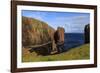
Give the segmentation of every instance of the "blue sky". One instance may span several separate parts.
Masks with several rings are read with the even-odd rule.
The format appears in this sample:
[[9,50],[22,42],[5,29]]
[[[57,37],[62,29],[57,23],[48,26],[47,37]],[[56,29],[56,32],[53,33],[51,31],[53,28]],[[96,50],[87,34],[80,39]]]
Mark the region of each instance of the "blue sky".
[[57,29],[58,26],[63,27],[64,27],[66,33],[83,33],[84,32],[84,28],[86,24],[90,23],[90,14],[88,13],[81,13],[77,12],[79,13],[71,12],[54,12],[40,11],[22,10],[22,16],[24,16],[34,18],[45,22],[49,24],[49,25],[55,29]]

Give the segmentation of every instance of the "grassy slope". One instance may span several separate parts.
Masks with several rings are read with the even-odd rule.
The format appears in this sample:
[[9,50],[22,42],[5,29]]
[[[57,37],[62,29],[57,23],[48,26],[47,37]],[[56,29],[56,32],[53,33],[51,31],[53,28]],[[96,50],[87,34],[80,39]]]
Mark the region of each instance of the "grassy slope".
[[23,55],[23,60],[21,61],[26,62],[31,62],[44,61],[52,61],[65,60],[78,60],[79,59],[80,60],[85,59],[89,59],[89,55],[90,57],[89,53],[90,49],[89,51],[89,44],[85,44],[85,45],[80,46],[72,49],[66,52],[59,54],[52,55],[44,56],[38,56],[34,53],[36,52],[30,53],[25,54],[27,55]]

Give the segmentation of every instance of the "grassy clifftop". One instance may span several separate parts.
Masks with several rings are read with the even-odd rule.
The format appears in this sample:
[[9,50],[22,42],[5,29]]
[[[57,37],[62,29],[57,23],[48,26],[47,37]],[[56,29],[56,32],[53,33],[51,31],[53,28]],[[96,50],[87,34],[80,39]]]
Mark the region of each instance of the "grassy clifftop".
[[[86,44],[75,48],[73,48],[70,50],[63,53],[53,55],[43,56],[39,56],[35,55],[35,52],[31,53],[30,53],[26,50],[27,53],[25,53],[27,54],[23,53],[23,57],[22,61],[25,62],[32,62],[45,61],[55,61],[68,60],[76,60],[89,59],[90,57],[90,45],[88,44]],[[24,49],[24,51],[25,51],[25,50]]]
[[46,43],[52,39],[52,35],[54,34],[55,30],[46,23],[42,21],[38,20],[34,18],[24,17],[23,15],[22,20],[22,43],[24,47],[26,46],[37,45],[41,44]]

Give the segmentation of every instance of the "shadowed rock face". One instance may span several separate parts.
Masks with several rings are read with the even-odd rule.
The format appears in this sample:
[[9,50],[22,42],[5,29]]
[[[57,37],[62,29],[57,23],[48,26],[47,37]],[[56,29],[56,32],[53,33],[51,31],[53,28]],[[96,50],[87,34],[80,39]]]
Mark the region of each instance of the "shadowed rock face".
[[84,29],[84,34],[85,38],[84,43],[89,43],[90,41],[90,26],[91,25],[87,24]]
[[50,42],[53,38],[52,34],[53,36],[55,31],[52,27],[48,26],[48,24],[46,23],[33,18],[23,17],[22,18],[22,41],[23,47],[28,46],[37,45],[49,42],[49,40]]

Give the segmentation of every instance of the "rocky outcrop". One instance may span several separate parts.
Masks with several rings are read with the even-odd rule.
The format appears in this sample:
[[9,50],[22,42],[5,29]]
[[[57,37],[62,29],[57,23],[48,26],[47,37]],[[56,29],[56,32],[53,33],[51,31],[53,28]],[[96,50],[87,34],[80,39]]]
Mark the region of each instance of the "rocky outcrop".
[[60,27],[58,27],[57,30],[54,35],[55,43],[57,44],[59,42],[64,42],[64,30],[65,32],[64,28]]
[[58,27],[54,35],[54,39],[56,44],[57,50],[58,52],[62,52],[64,48],[64,32],[65,32],[64,28],[60,27]]
[[90,24],[87,24],[84,29],[84,36],[85,38],[84,43],[89,43],[90,41]]

